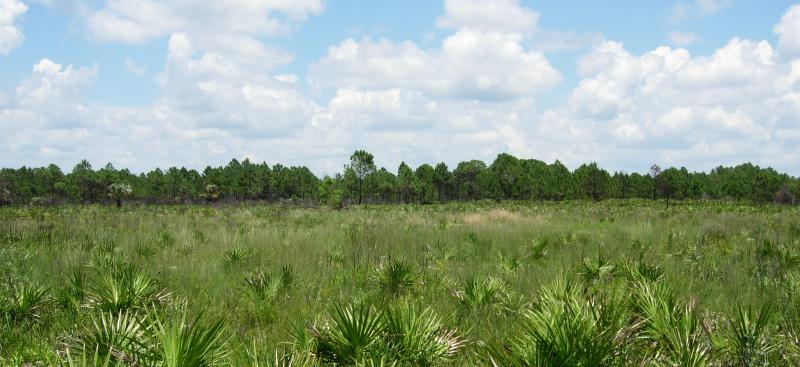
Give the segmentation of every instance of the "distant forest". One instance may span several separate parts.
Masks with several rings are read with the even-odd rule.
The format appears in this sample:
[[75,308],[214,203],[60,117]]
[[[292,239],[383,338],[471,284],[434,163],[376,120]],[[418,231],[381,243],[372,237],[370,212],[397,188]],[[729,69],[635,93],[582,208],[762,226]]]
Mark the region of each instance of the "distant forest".
[[550,164],[534,159],[521,159],[508,154],[500,154],[490,165],[478,160],[461,162],[452,170],[444,163],[421,165],[415,169],[402,162],[395,172],[375,166],[373,154],[357,150],[339,175],[318,178],[307,167],[291,167],[234,160],[224,167],[207,167],[201,172],[191,169],[173,167],[166,170],[157,169],[136,175],[127,169],[118,169],[109,164],[97,171],[84,159],[66,174],[56,165],[38,168],[0,169],[0,205],[84,203],[115,203],[119,206],[128,201],[164,204],[251,201],[287,201],[338,206],[360,203],[431,203],[488,199],[497,200],[541,200],[639,198],[671,200],[688,199],[722,199],[763,203],[799,204],[800,200],[800,180],[784,173],[746,163],[733,167],[718,167],[709,172],[690,172],[685,168],[661,168],[654,164],[646,174],[617,172],[611,173],[592,163],[582,165],[572,172],[559,161]]

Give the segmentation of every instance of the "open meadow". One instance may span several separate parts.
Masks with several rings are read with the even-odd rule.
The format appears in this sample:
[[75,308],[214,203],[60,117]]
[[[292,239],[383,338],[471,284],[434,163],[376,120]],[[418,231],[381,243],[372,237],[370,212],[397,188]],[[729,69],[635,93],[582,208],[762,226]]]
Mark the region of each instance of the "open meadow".
[[417,206],[368,206],[339,210],[261,205],[223,206],[87,206],[3,208],[0,212],[0,264],[1,284],[0,359],[3,365],[93,365],[191,366],[224,364],[242,366],[299,365],[500,365],[504,366],[719,365],[797,365],[800,357],[800,216],[797,207],[753,206],[715,202],[679,202],[666,209],[663,202],[613,200],[604,202],[499,203],[489,202]]

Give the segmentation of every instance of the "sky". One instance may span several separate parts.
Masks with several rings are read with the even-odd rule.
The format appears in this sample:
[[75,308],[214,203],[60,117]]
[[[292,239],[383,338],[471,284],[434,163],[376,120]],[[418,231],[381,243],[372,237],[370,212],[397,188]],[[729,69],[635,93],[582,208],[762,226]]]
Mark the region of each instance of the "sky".
[[415,165],[444,161],[452,168],[460,161],[480,159],[490,163],[499,152],[551,162],[558,160],[572,168],[591,161],[613,171],[644,172],[654,163],[700,171],[748,162],[800,176],[800,2],[776,0],[613,0],[607,1],[455,0],[0,0],[0,167],[43,166],[53,162],[68,171],[83,158],[99,168],[107,163],[141,172],[158,167],[224,165],[233,158],[309,167],[319,175],[338,173],[356,148],[373,152],[377,164],[394,171],[401,161]]

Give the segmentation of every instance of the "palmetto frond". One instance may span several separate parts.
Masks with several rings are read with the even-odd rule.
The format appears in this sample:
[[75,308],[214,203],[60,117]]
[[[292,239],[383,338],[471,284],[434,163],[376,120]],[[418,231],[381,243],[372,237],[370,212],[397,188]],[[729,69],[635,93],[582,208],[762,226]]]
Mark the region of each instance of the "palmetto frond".
[[317,340],[317,354],[325,361],[342,365],[351,365],[357,362],[371,351],[379,342],[383,329],[383,318],[381,313],[370,306],[362,304],[355,306],[351,305],[334,307],[329,324],[321,330],[314,328],[312,332]]
[[79,334],[70,344],[67,351],[71,349],[81,351],[84,356],[90,353],[94,353],[96,359],[107,360],[128,365],[137,365],[151,360],[150,351],[152,347],[149,337],[149,331],[139,314],[127,311],[120,311],[116,313],[110,312],[102,312],[98,315],[92,317],[91,325]]
[[187,322],[187,311],[179,311],[177,315],[171,315],[165,318],[160,317],[156,312],[150,312],[155,320],[154,325],[154,337],[157,342],[156,354],[159,367],[203,367],[224,364],[226,359],[230,352],[227,347],[226,326],[224,320],[219,320],[209,323],[204,322],[201,314],[194,318],[191,322]]
[[627,326],[624,309],[621,300],[617,296],[606,299],[596,299],[584,293],[578,283],[570,279],[562,279],[543,291],[539,297],[537,305],[524,316],[524,333],[512,341],[505,349],[489,348],[490,362],[499,365],[524,366],[600,366],[610,364],[623,343]]
[[413,288],[417,280],[417,276],[412,265],[403,261],[394,261],[388,264],[382,264],[377,269],[374,276],[382,291],[386,294],[392,296],[396,296],[405,292]]
[[100,275],[94,282],[90,284],[88,298],[89,306],[114,313],[127,310],[144,308],[154,302],[162,302],[168,298],[169,294],[162,290],[158,289],[154,280],[145,274],[132,267],[123,267],[125,268],[112,270]]
[[738,365],[745,366],[769,365],[768,358],[769,354],[775,350],[776,346],[766,335],[767,329],[773,315],[772,307],[766,303],[757,314],[750,309],[739,307],[735,318],[728,318],[729,331],[722,348]]
[[464,340],[458,337],[454,330],[446,329],[437,315],[429,308],[424,308],[408,302],[404,302],[396,306],[389,307],[384,314],[385,324],[386,343],[389,351],[399,360],[412,365],[425,366],[437,365],[448,361],[464,344]]
[[664,354],[666,359],[672,363],[690,367],[706,366],[710,357],[708,349],[701,340],[698,331],[699,320],[693,306],[679,302],[672,292],[662,283],[655,283],[639,282],[636,287],[635,305],[643,321],[643,336],[657,343],[659,347],[657,355]]
[[41,284],[33,283],[21,283],[11,285],[9,297],[5,302],[4,310],[12,321],[39,321],[45,308],[51,302],[50,293],[50,288]]

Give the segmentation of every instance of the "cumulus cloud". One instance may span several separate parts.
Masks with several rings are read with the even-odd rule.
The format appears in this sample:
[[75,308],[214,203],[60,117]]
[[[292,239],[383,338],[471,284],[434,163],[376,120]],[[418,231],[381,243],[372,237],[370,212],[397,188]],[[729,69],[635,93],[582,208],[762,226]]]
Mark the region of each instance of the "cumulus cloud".
[[[797,167],[800,126],[790,122],[800,117],[797,103],[793,101],[795,90],[792,74],[769,43],[734,38],[709,56],[692,57],[687,50],[661,47],[641,55],[632,55],[620,43],[609,41],[597,47],[580,61],[580,69],[584,77],[573,91],[564,106],[545,112],[537,132],[563,141],[582,142],[580,154],[575,155],[585,160],[602,153],[604,159],[619,160],[622,166],[644,166],[651,161],[677,165],[692,163],[695,167],[707,169],[719,164],[731,164],[753,160],[782,167]],[[624,151],[638,151],[636,155],[623,158]]]
[[74,68],[70,65],[65,67],[46,58],[34,65],[32,74],[16,88],[15,104],[18,108],[15,113],[20,114],[36,114],[39,118],[32,120],[40,123],[45,126],[57,125],[69,123],[80,123],[87,109],[81,102],[81,94],[85,87],[94,81],[97,71],[96,67],[88,68]]
[[70,65],[63,66],[48,59],[43,59],[34,65],[30,74],[16,89],[13,99],[5,109],[0,108],[0,143],[5,153],[3,163],[7,166],[13,166],[20,162],[44,163],[42,159],[52,159],[51,155],[78,143],[87,132],[96,126],[97,120],[93,118],[93,110],[82,102],[82,93],[94,82],[97,72],[96,68],[76,68]]
[[[272,161],[291,161],[292,142],[298,142],[300,132],[308,130],[303,139],[314,136],[309,128],[315,107],[284,83],[268,77],[244,79],[229,78],[234,72],[219,76],[215,68],[204,63],[204,54],[196,55],[189,41],[176,34],[171,41],[170,56],[161,77],[163,96],[151,105],[136,108],[93,104],[87,105],[82,102],[85,92],[95,79],[97,68],[65,67],[45,58],[35,65],[31,73],[16,90],[14,101],[6,109],[0,108],[0,131],[7,132],[0,137],[0,145],[6,153],[0,159],[0,165],[15,166],[22,162],[28,165],[55,162],[67,168],[85,157],[96,164],[111,162],[140,170],[159,165],[186,164],[200,169],[207,163],[223,164],[232,157],[250,156]],[[273,156],[267,153],[264,148],[279,143],[282,150]]]
[[[781,39],[776,47],[766,41],[733,38],[708,55],[693,55],[683,48],[657,47],[647,53],[632,53],[621,42],[573,34],[589,50],[577,61],[577,82],[565,99],[543,110],[537,104],[541,96],[559,83],[561,75],[548,61],[534,31],[537,14],[513,1],[449,1],[437,25],[453,30],[437,45],[427,48],[415,43],[366,38],[348,39],[331,46],[322,58],[312,64],[307,75],[313,89],[329,92],[308,96],[303,80],[281,69],[292,61],[292,55],[269,46],[262,37],[271,32],[255,26],[241,32],[216,32],[169,26],[157,34],[169,37],[163,69],[157,74],[161,92],[151,105],[135,108],[84,103],[82,94],[99,73],[96,67],[63,66],[46,59],[38,63],[24,82],[0,104],[0,129],[1,165],[44,164],[54,160],[66,167],[85,157],[98,165],[109,161],[138,170],[175,164],[201,168],[208,164],[223,164],[232,157],[310,166],[317,173],[337,173],[353,149],[366,149],[376,155],[377,163],[393,169],[402,159],[413,165],[443,160],[451,165],[471,157],[490,161],[499,151],[551,161],[559,159],[573,167],[591,160],[613,169],[644,170],[654,162],[700,169],[746,161],[793,170],[800,169],[800,60],[790,58],[793,7],[774,29]],[[476,9],[490,15],[494,11],[527,20],[494,25],[491,17],[474,20],[469,14]],[[314,14],[310,9],[286,17]],[[171,8],[170,1],[151,4]]]
[[266,73],[256,73],[248,58],[242,59],[225,54],[196,50],[192,41],[187,34],[175,34],[170,37],[166,67],[159,77],[163,97],[159,102],[163,108],[184,116],[189,128],[213,128],[238,130],[247,135],[259,134],[266,135],[283,134],[293,130],[299,130],[308,120],[316,107],[296,90],[294,84]]
[[540,16],[536,11],[520,6],[517,0],[445,0],[445,15],[437,19],[437,25],[443,28],[452,29],[469,29],[485,31],[526,32],[534,29]]
[[413,42],[395,42],[383,39],[348,39],[329,48],[325,56],[310,67],[309,80],[314,89],[335,89],[335,96],[315,116],[315,125],[323,126],[346,146],[366,148],[375,152],[377,157],[389,157],[388,165],[395,168],[401,159],[414,164],[444,160],[452,164],[467,158],[490,160],[500,151],[529,156],[534,152],[529,139],[532,126],[529,119],[536,114],[535,101],[537,96],[558,84],[562,78],[540,50],[526,46],[540,16],[534,11],[520,6],[517,1],[504,0],[482,1],[459,1],[445,1],[445,14],[436,21],[439,27],[454,30],[436,47],[424,48]]
[[8,54],[22,43],[24,36],[16,22],[27,10],[27,6],[18,0],[0,0],[0,54]]
[[774,26],[774,31],[779,37],[779,42],[778,42],[780,50],[790,56],[796,56],[800,55],[800,4],[793,6],[784,14],[779,23]]
[[534,94],[552,87],[561,81],[561,76],[541,52],[526,49],[522,46],[520,37],[516,34],[476,31],[463,29],[444,39],[440,49],[422,50],[415,43],[407,42],[398,44],[385,40],[374,41],[369,39],[358,41],[350,39],[330,48],[327,55],[311,67],[310,75],[312,83],[318,87],[356,87],[370,89],[406,88],[422,91],[433,96],[487,100],[505,100]]
[[404,160],[413,164],[428,163],[442,160],[452,164],[468,158],[491,160],[498,152],[505,151],[521,155],[529,155],[533,153],[528,139],[532,125],[526,123],[525,118],[536,113],[532,100],[526,99],[493,103],[454,99],[433,100],[420,92],[401,89],[370,91],[355,89],[340,89],[326,108],[318,113],[316,124],[323,126],[341,141],[346,147],[362,147],[377,154],[378,159],[392,168]]
[[[250,156],[275,161],[281,159],[291,162],[292,143],[299,145],[297,135],[314,135],[304,132],[313,121],[317,107],[297,89],[297,77],[291,74],[276,73],[276,69],[290,62],[293,57],[286,52],[268,45],[268,39],[289,30],[299,21],[322,10],[322,2],[318,0],[218,1],[201,2],[108,0],[98,9],[85,8],[81,14],[93,39],[110,42],[137,43],[160,37],[169,38],[164,68],[158,74],[160,93],[151,105],[136,108],[82,103],[82,90],[94,80],[98,68],[65,67],[44,59],[17,90],[16,98],[5,107],[0,106],[2,131],[12,131],[0,139],[0,144],[9,150],[1,163],[12,166],[21,162],[36,163],[56,155],[60,164],[71,164],[84,157],[96,162],[110,161],[137,169],[148,169],[156,165],[187,164],[197,167],[211,162],[222,163],[232,157]],[[145,69],[130,59],[125,61],[126,68],[133,73],[143,73]],[[271,145],[284,150],[272,158],[263,151]],[[302,153],[313,151],[310,143]]]

